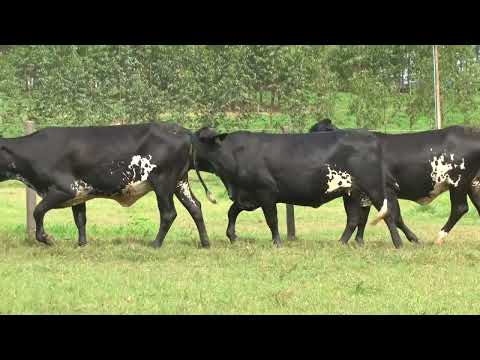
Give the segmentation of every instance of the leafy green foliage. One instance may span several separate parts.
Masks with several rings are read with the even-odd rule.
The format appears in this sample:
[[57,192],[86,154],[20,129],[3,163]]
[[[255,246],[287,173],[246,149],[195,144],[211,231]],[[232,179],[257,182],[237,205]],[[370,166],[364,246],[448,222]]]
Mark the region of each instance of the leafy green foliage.
[[[137,46],[95,45],[41,46],[11,46],[0,52],[0,129],[7,136],[22,134],[23,120],[34,119],[39,127],[55,125],[93,125],[172,120],[194,129],[207,124],[227,130],[239,129],[304,131],[311,123],[321,117],[336,117],[339,113],[339,92],[348,94],[348,104],[341,118],[333,119],[339,124],[380,129],[407,127],[414,129],[424,125],[425,117],[430,128],[433,124],[432,46],[279,46],[271,45],[161,46],[153,45]],[[476,125],[479,69],[474,46],[440,46],[441,90],[445,124],[461,123]]]

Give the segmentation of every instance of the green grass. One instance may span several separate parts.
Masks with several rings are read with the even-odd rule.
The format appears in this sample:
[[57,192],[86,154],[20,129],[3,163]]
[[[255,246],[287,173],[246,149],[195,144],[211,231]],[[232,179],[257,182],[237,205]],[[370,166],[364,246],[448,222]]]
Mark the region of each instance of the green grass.
[[[424,246],[418,249],[406,241],[403,249],[395,251],[384,224],[366,228],[366,246],[358,249],[353,243],[346,247],[339,245],[337,241],[344,227],[345,217],[341,200],[334,201],[318,209],[295,207],[298,240],[284,242],[284,247],[278,250],[271,245],[270,233],[260,210],[239,215],[237,230],[239,241],[231,246],[225,235],[226,213],[230,204],[224,190],[214,177],[206,175],[208,185],[220,202],[216,205],[208,203],[197,181],[192,181],[194,191],[201,200],[212,247],[208,250],[198,249],[198,234],[192,220],[184,208],[176,201],[178,216],[161,249],[156,250],[148,246],[157,233],[159,220],[154,195],[150,193],[130,208],[123,208],[110,200],[94,200],[87,203],[87,229],[89,244],[83,248],[76,248],[77,235],[70,209],[55,210],[46,215],[46,230],[56,238],[56,247],[47,247],[24,238],[25,190],[17,183],[11,182],[0,184],[0,219],[0,266],[0,314],[304,314],[472,314],[480,312],[480,240],[478,232],[478,216],[473,207],[452,232],[443,247],[434,246],[432,241],[449,215],[448,195],[444,194],[430,206],[423,207],[407,202],[401,202],[405,220],[424,242]],[[281,235],[285,239],[285,206],[278,205]]]

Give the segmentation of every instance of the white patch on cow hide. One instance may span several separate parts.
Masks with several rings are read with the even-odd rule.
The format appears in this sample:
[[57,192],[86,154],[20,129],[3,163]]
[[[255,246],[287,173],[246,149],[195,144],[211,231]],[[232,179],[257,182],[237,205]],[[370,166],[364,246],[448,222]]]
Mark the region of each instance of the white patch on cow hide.
[[[121,191],[120,193],[112,196],[111,198],[118,202],[121,205],[125,207],[131,207],[134,203],[153,189],[151,185],[147,180],[150,173],[158,166],[151,163],[152,155],[148,155],[148,157],[143,157],[140,155],[134,155],[128,167],[129,170],[122,172],[122,180],[126,182],[130,181]],[[137,175],[136,170],[138,166],[140,169],[140,179],[136,181]]]
[[196,206],[196,204],[194,200],[190,190],[189,183],[186,181],[180,181],[177,185],[177,187],[183,195],[187,198]]
[[329,193],[335,191],[339,189],[348,189],[352,187],[352,180],[351,175],[346,172],[331,169],[330,165],[327,165],[329,172],[327,175],[327,184],[328,188],[325,193]]
[[432,170],[430,175],[433,183],[433,189],[428,196],[416,200],[416,202],[422,205],[428,204],[445,191],[447,191],[450,185],[457,187],[461,179],[461,174],[458,174],[458,177],[455,181],[451,176],[451,170],[457,169],[466,170],[464,158],[463,157],[461,162],[455,161],[453,152],[448,157],[445,152],[438,157],[435,155],[430,163]]
[[465,165],[464,158],[462,158],[462,162],[460,164],[456,164],[454,160],[454,154],[450,154],[450,161],[446,160],[446,154],[442,154],[437,159],[436,155],[430,163],[432,168],[431,177],[434,183],[435,184],[446,183],[457,187],[461,179],[461,175],[459,174],[457,179],[455,182],[450,176],[450,171],[456,168],[460,168],[460,170],[465,170]]
[[363,207],[370,207],[372,205],[371,201],[366,194],[362,193],[360,199],[360,206]]
[[130,165],[128,165],[128,168],[133,171],[133,177],[131,178],[135,179],[136,175],[135,169],[134,166],[136,166],[140,167],[140,174],[141,178],[140,181],[146,181],[149,175],[157,165],[151,163],[152,157],[153,156],[149,155],[148,154],[149,158],[143,157],[140,155],[136,155],[132,157],[132,159]]
[[70,186],[75,193],[75,197],[68,201],[62,204],[65,207],[71,207],[85,202],[95,197],[89,194],[94,188],[82,180],[75,180]]
[[472,182],[472,186],[475,191],[478,192],[480,191],[480,177],[475,177]]
[[75,180],[71,185],[71,189],[75,192],[76,196],[86,195],[87,194],[93,189],[92,186],[88,185],[85,181],[81,180]]

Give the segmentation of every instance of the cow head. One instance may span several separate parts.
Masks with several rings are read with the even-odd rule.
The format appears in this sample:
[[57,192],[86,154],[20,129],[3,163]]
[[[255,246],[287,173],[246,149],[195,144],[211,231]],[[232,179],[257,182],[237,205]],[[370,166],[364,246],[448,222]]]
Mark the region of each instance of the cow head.
[[223,148],[222,144],[225,138],[229,134],[218,134],[214,128],[209,127],[205,127],[194,133],[194,145],[196,161],[198,170],[207,172],[216,173],[216,169],[218,169],[220,164],[226,160],[226,154]]
[[12,155],[7,146],[3,144],[0,141],[0,181],[4,181],[10,178],[10,174],[15,170],[15,166],[12,160]]
[[309,132],[311,133],[314,132],[318,132],[335,131],[339,129],[334,125],[332,123],[330,119],[327,118],[317,122],[318,123],[314,125],[310,128]]

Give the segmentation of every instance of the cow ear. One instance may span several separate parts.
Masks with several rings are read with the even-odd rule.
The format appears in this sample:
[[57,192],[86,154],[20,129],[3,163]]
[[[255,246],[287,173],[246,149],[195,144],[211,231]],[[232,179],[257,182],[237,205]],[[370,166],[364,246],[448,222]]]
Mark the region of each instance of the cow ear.
[[219,134],[213,129],[207,128],[199,131],[198,136],[198,138],[201,142],[209,144],[220,144],[223,140],[228,134]]
[[214,139],[217,134],[217,133],[214,129],[208,128],[204,128],[200,130],[199,130],[197,134],[197,136],[200,142],[207,143],[213,143],[214,141]]
[[214,137],[216,138],[214,140],[216,144],[220,145],[221,143],[225,138],[228,134],[220,134]]

